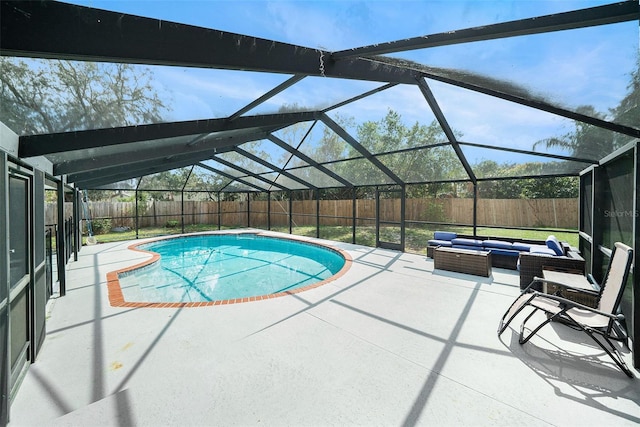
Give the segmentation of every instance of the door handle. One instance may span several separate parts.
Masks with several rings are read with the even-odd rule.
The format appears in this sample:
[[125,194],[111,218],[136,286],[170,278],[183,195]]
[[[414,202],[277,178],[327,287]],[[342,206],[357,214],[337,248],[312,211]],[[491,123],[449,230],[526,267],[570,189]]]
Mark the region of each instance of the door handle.
[[10,253],[12,254],[15,253],[15,249],[10,249],[9,252]]

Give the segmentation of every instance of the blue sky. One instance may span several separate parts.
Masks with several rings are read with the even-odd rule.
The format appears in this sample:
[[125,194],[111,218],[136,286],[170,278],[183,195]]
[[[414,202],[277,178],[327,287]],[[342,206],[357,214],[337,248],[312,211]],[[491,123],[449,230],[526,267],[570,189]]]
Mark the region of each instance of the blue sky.
[[[574,0],[468,1],[448,0],[428,1],[244,1],[83,0],[70,2],[87,6],[205,27],[333,51],[383,42],[607,4],[613,1]],[[515,82],[568,107],[590,104],[605,113],[623,98],[638,50],[638,22],[592,28],[401,53],[396,55],[428,65],[463,69]],[[462,140],[497,145],[509,143],[519,148],[530,149],[536,140],[570,131],[573,122],[436,82],[429,82],[452,126],[464,134]],[[171,93],[171,120],[186,120],[227,116],[290,76],[220,70],[203,70],[172,67],[153,67],[159,90]],[[413,87],[401,86],[350,106],[340,112],[368,120],[379,120],[390,107],[399,112],[407,122],[429,122],[433,119],[420,92]],[[275,111],[283,102],[307,107],[328,105],[378,86],[367,82],[346,82],[317,78],[295,87],[262,106],[256,112]]]

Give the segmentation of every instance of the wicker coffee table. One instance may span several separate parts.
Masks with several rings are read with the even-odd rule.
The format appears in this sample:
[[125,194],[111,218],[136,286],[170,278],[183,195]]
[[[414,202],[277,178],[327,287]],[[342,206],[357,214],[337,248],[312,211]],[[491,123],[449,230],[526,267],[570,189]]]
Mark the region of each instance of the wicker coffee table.
[[434,265],[435,269],[439,269],[487,277],[491,276],[491,252],[460,249],[444,247],[439,247],[434,250]]

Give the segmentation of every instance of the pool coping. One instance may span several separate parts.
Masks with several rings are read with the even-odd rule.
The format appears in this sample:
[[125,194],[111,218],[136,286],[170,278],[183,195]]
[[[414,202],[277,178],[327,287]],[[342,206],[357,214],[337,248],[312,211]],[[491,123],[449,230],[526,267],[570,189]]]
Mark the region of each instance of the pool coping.
[[[116,270],[107,273],[107,286],[109,303],[113,307],[142,308],[178,308],[201,307],[234,304],[272,299],[295,294],[319,287],[340,278],[352,267],[353,259],[349,253],[341,249],[322,242],[312,241],[308,237],[292,235],[277,235],[272,232],[256,231],[231,231],[227,232],[203,232],[166,236],[132,244],[126,249],[151,255],[149,259],[131,266]],[[319,246],[339,253],[345,260],[343,267],[335,274],[324,280],[292,290],[264,295],[221,300],[196,302],[144,302],[126,301],[124,297],[119,279],[119,275],[149,266],[160,260],[160,254],[139,248],[138,246],[158,241],[197,235],[218,235],[220,234],[250,234],[284,240],[292,240],[297,242]]]

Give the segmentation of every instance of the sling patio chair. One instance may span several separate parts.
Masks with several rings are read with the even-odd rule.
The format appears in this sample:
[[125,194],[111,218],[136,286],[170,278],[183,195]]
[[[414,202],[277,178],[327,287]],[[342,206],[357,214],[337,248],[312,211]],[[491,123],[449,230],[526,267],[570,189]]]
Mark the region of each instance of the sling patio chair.
[[[534,309],[526,318],[521,325],[519,343],[524,344],[544,326],[550,322],[555,321],[586,333],[607,353],[621,370],[631,378],[635,377],[625,363],[621,355],[610,340],[626,341],[626,337],[618,336],[614,329],[615,322],[620,319],[617,311],[631,267],[633,248],[616,241],[610,263],[597,298],[597,306],[594,308],[563,297],[560,292],[556,294],[546,294],[533,289],[532,285],[550,281],[536,276],[532,282],[512,304],[501,319],[498,329],[498,337],[502,334],[514,318],[528,306]],[[525,325],[539,309],[546,314],[546,319],[525,336]],[[571,289],[570,285],[563,288]],[[572,291],[579,292],[579,288]]]

